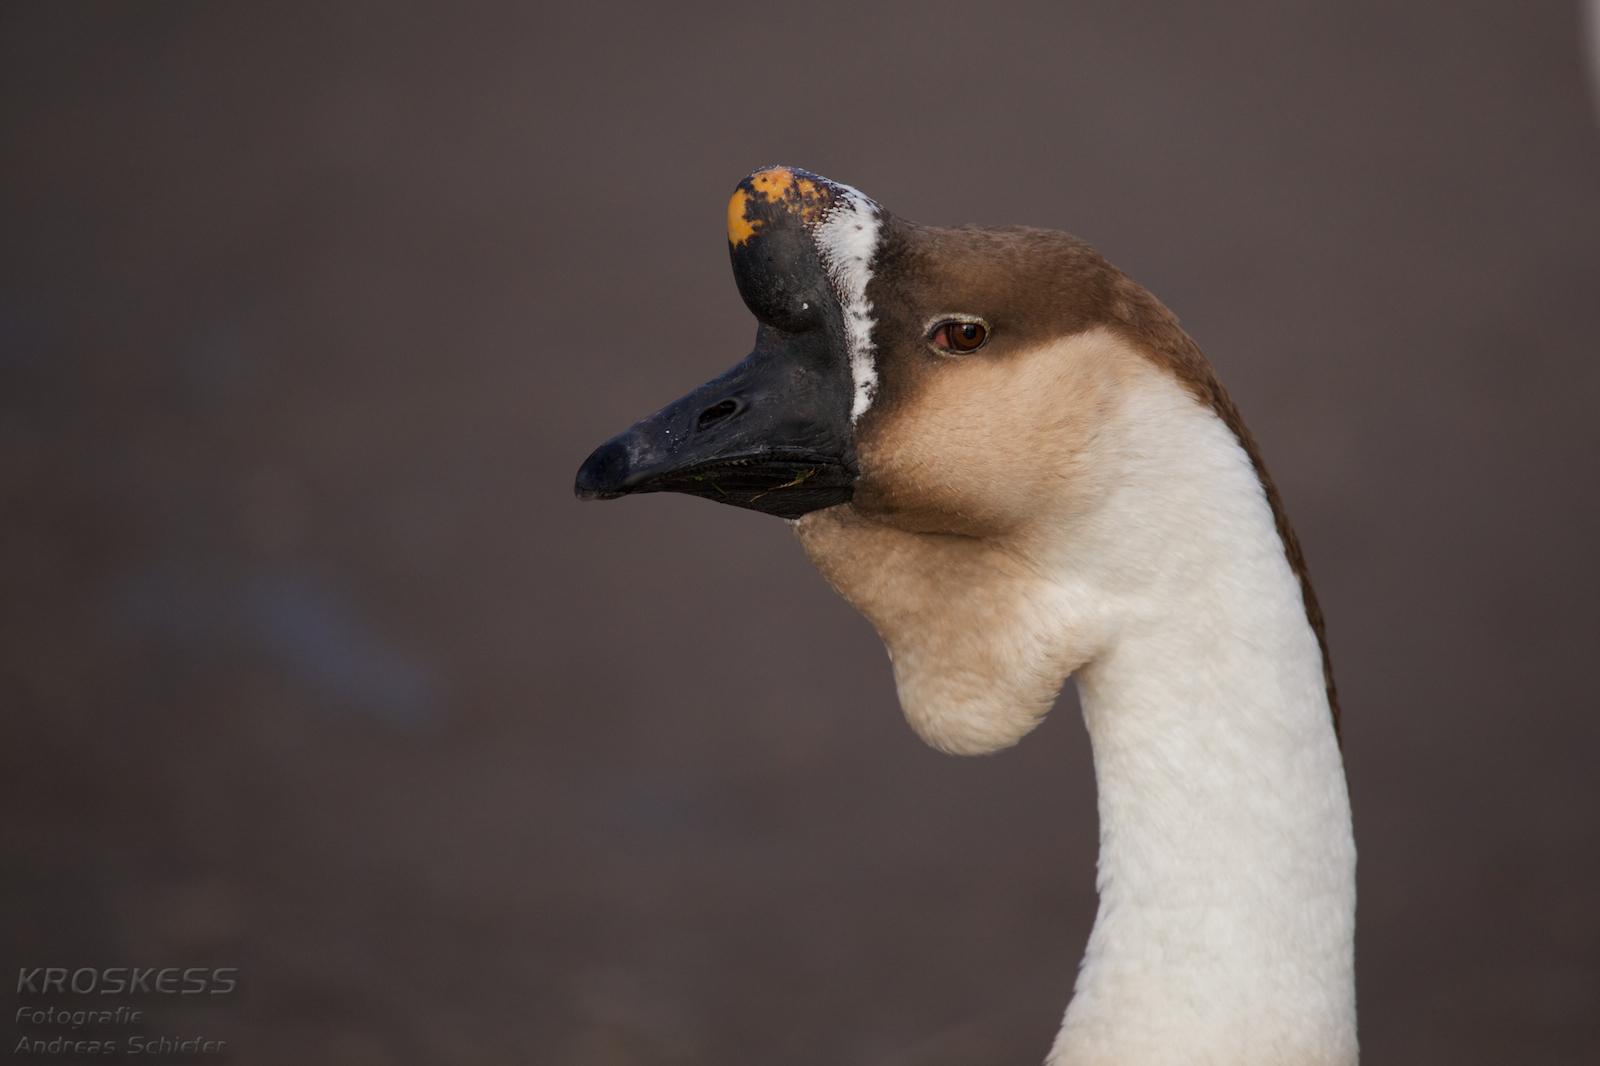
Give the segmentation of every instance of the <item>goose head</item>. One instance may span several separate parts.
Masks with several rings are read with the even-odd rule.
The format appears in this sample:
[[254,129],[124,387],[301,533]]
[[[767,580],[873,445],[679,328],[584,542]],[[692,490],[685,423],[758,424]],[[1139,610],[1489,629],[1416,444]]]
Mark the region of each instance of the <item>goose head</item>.
[[1104,645],[1106,625],[1061,576],[1074,553],[1086,560],[1118,534],[1096,523],[1127,464],[1116,461],[1142,447],[1128,414],[1130,397],[1166,388],[1226,422],[1255,458],[1248,434],[1203,357],[1165,308],[1082,241],[1065,233],[1027,228],[930,228],[898,219],[856,190],[802,170],[775,166],[741,180],[728,205],[728,240],[737,287],[759,324],[753,351],[734,368],[604,444],[581,466],[575,487],[580,499],[604,499],[657,490],[683,492],[788,518],[809,557],[833,586],[877,627],[893,662],[900,699],[911,725],[933,746],[955,753],[985,753],[1014,743],[1040,721],[1069,675]]

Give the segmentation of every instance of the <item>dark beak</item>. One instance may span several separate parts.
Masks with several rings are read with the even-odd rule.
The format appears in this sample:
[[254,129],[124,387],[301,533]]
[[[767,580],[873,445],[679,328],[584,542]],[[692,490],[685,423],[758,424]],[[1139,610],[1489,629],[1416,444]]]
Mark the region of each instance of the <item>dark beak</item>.
[[857,473],[850,416],[851,381],[834,329],[821,328],[805,333],[787,333],[762,325],[752,354],[732,369],[600,446],[579,469],[574,490],[581,500],[611,499],[638,492],[681,492],[789,518],[849,501]]

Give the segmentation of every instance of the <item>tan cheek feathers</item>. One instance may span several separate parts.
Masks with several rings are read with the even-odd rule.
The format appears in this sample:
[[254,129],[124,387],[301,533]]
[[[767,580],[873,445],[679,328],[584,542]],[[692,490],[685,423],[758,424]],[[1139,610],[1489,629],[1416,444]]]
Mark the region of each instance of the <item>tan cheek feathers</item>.
[[871,621],[889,649],[903,710],[913,727],[930,745],[952,753],[975,754],[1010,746],[1034,727],[1052,704],[1065,678],[1091,656],[1100,639],[1069,591],[1051,582],[1037,545],[1057,542],[1076,512],[1091,511],[1105,488],[1091,479],[1092,451],[1115,407],[1120,383],[1136,372],[1126,361],[1141,358],[1108,334],[1095,332],[1004,360],[935,368],[903,407],[875,426],[861,453],[864,475],[854,503],[811,514],[793,524],[801,545],[832,586]]
[[857,440],[863,475],[857,486],[856,509],[903,528],[981,536],[1005,535],[1046,518],[1041,509],[1068,510],[1081,504],[1077,491],[1093,488],[1088,449],[1114,404],[1129,361],[1141,359],[1110,334],[1097,330],[1029,351],[994,356],[985,352],[950,358],[922,371],[905,401]]

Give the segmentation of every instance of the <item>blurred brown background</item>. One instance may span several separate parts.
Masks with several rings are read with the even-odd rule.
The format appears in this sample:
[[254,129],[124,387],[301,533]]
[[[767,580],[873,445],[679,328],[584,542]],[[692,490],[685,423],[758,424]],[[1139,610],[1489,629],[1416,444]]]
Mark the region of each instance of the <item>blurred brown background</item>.
[[1066,1002],[1093,911],[1094,782],[1073,696],[1015,751],[967,761],[926,750],[900,719],[884,654],[869,627],[825,587],[778,520],[682,497],[578,505],[571,477],[594,445],[744,356],[754,332],[727,269],[722,211],[735,181],[760,165],[790,162],[858,186],[901,216],[933,224],[1020,222],[1075,231],[1167,301],[1210,355],[1260,437],[1306,546],[1330,622],[1361,855],[1359,990],[1367,1064],[1571,1064],[1600,1062],[1600,718],[1593,693],[1600,633],[1600,134],[1577,3],[799,4],[7,4],[0,12],[0,736],[4,799],[1,976],[21,966],[239,965],[245,982],[233,1007],[169,1009],[156,1028],[228,1035],[239,1063],[1006,1066],[1040,1061]]

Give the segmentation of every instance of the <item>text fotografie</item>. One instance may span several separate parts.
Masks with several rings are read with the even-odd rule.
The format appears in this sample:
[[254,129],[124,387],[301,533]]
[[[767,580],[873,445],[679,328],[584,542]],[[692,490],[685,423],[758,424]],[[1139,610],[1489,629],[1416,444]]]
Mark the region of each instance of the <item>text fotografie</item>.
[[18,1008],[14,1019],[17,1024],[29,1024],[42,1026],[57,1025],[78,1029],[85,1025],[137,1024],[144,1020],[144,1011],[120,1005],[113,1010],[25,1007]]

